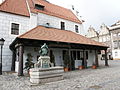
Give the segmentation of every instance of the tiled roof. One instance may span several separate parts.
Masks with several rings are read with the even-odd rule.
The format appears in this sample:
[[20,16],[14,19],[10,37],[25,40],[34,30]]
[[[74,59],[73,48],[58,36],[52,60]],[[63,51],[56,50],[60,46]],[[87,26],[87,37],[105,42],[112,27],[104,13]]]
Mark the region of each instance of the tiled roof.
[[[29,8],[30,6],[30,11],[34,13],[39,13],[37,12],[42,13],[49,15],[57,17],[68,20],[78,23],[82,23],[73,13],[71,10],[55,5],[44,0],[27,0],[28,2]],[[15,14],[26,16],[30,16],[29,13],[29,11],[27,5],[26,0],[5,0],[0,6],[0,11],[2,11]],[[41,10],[35,9],[35,4],[37,4],[45,6],[44,9],[45,10]]]
[[0,11],[11,13],[19,15],[27,16],[31,16],[29,14],[28,8],[26,2],[26,0],[6,0],[1,4],[0,5]]
[[61,30],[53,28],[48,28],[41,26],[37,26],[37,27],[19,36],[18,38],[28,39],[39,40],[54,41],[60,42],[73,43],[78,44],[93,45],[106,47],[108,46],[106,46],[102,43],[97,42],[83,36],[75,33],[71,31],[65,30]]
[[[31,12],[38,13],[38,12],[53,16],[54,16],[68,20],[78,23],[82,23],[73,13],[71,10],[58,6],[51,3],[47,2],[44,0],[28,0],[28,1],[30,8]],[[38,4],[44,6],[44,10],[41,10],[35,9],[35,4]]]

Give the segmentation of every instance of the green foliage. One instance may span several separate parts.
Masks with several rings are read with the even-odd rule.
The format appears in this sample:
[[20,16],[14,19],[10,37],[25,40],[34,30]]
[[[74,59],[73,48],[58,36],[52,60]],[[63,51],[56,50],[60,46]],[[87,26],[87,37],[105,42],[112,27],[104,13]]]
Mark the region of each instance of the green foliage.
[[67,50],[64,56],[64,67],[69,67],[69,62],[70,58],[68,53]]
[[25,64],[25,68],[23,69],[27,69],[25,70],[29,71],[29,69],[34,67],[34,63],[32,62],[33,60],[32,61],[32,56],[29,52],[27,55],[27,59],[26,60],[27,62]]

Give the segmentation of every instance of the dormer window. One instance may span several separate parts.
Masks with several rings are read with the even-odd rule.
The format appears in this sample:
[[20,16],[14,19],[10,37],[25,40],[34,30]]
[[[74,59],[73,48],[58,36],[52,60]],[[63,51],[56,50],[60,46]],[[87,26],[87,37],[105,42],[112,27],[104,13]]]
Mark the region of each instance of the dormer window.
[[75,29],[76,33],[79,33],[78,29],[78,25],[75,25]]
[[43,5],[35,4],[35,8],[39,10],[44,10],[44,6]]
[[61,30],[65,30],[65,22],[61,22]]

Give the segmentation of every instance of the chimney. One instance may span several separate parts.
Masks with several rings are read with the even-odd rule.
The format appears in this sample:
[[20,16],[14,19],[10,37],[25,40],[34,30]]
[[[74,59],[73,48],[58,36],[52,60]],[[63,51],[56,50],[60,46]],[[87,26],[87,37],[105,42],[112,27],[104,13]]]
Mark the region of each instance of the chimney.
[[4,2],[6,0],[0,0],[0,4]]

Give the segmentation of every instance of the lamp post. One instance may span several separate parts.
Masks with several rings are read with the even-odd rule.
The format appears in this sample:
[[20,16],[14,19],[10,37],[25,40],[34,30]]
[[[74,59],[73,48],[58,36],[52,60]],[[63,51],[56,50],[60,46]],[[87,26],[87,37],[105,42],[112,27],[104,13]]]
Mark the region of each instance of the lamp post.
[[2,38],[0,40],[1,51],[0,62],[0,75],[2,75],[2,51],[4,43],[5,40]]

